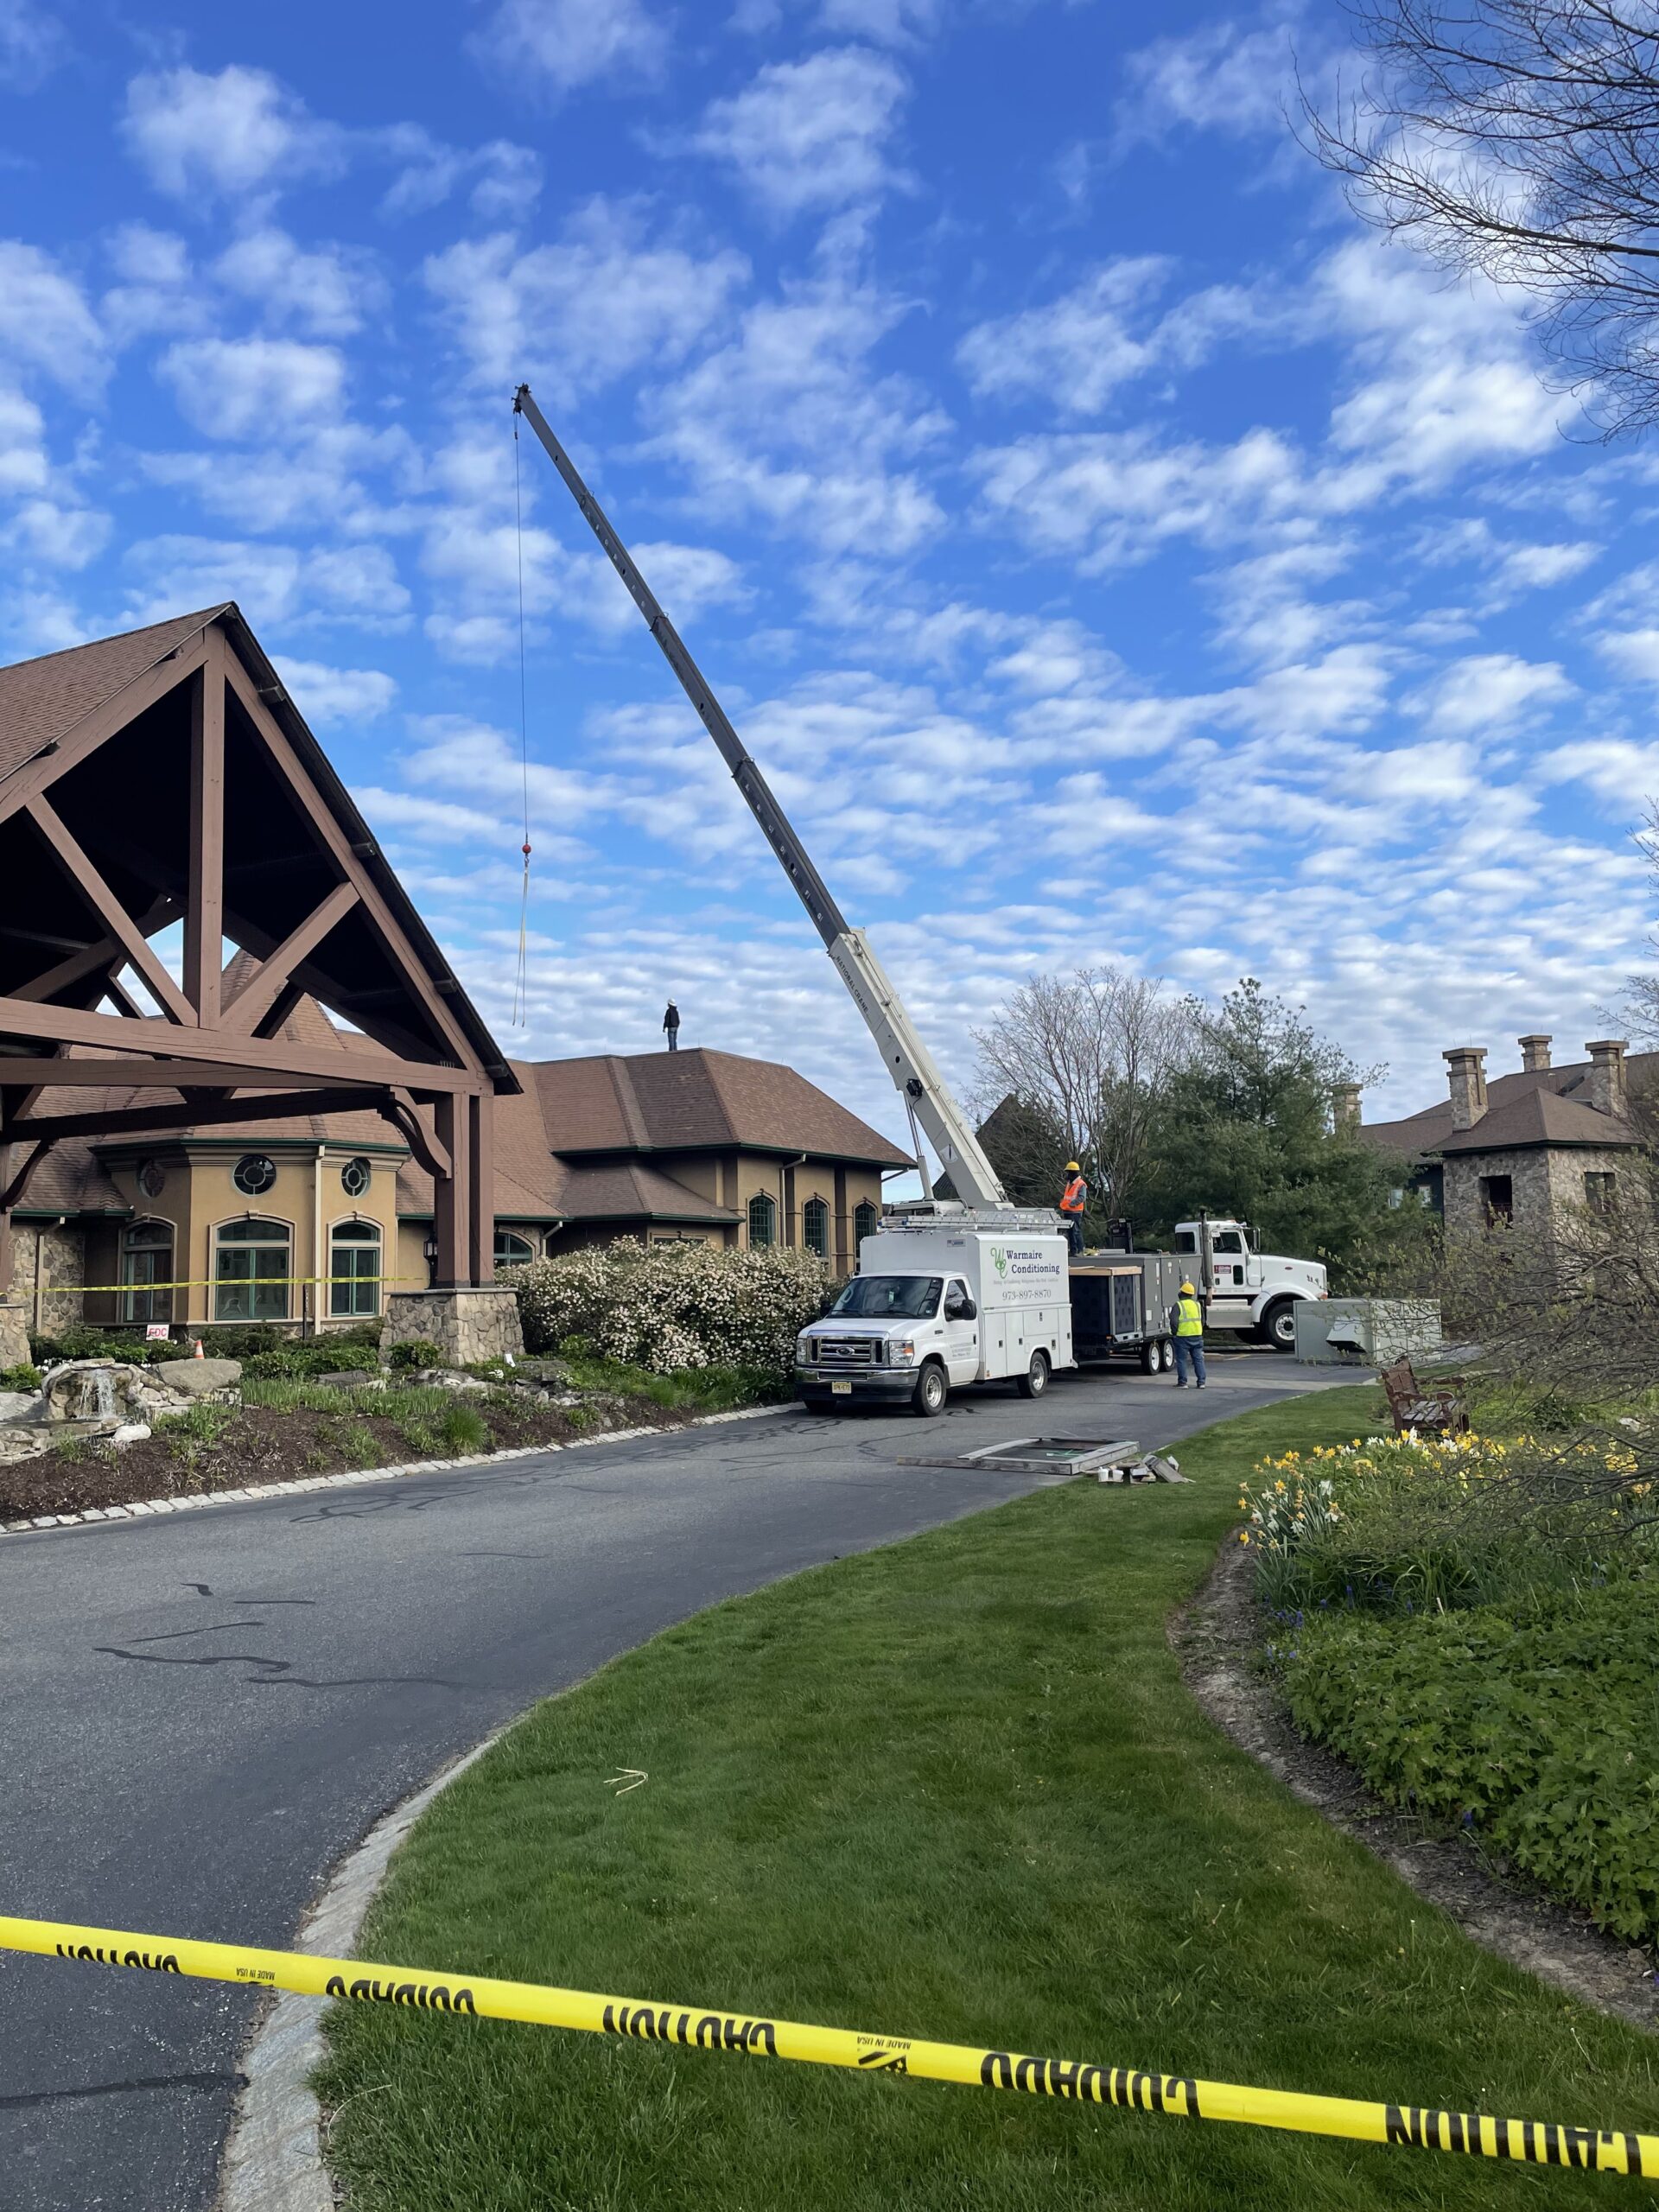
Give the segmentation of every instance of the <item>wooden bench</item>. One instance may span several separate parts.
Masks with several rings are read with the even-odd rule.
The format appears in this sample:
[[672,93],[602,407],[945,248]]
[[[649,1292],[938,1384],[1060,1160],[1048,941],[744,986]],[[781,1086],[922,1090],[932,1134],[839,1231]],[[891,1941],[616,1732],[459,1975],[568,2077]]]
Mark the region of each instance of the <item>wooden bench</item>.
[[1404,1357],[1378,1375],[1397,1434],[1409,1429],[1450,1435],[1465,1433],[1470,1426],[1467,1405],[1460,1392],[1465,1382],[1463,1376],[1440,1376],[1431,1387],[1419,1383],[1408,1357]]

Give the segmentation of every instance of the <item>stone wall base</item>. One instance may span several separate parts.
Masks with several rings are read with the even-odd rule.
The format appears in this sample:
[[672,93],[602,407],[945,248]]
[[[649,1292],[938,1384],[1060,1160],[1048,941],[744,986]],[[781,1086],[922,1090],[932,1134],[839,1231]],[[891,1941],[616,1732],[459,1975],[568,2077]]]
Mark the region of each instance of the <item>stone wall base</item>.
[[8,1298],[0,1300],[0,1369],[29,1363],[29,1309],[24,1300]]
[[397,1344],[424,1340],[437,1345],[446,1363],[458,1367],[499,1358],[508,1352],[522,1357],[524,1349],[517,1299],[510,1287],[451,1287],[391,1294],[380,1341],[383,1356]]

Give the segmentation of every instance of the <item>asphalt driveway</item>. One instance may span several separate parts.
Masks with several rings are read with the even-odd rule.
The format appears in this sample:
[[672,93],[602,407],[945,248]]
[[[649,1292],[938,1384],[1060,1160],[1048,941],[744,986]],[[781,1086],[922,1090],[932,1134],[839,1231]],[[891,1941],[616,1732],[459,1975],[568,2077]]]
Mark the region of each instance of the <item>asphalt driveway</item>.
[[[940,1423],[861,1414],[835,1422],[791,1414],[467,1471],[225,1505],[186,1516],[43,1532],[0,1541],[0,1889],[6,1912],[205,1938],[285,1945],[331,1867],[378,1818],[449,1759],[531,1703],[706,1605],[837,1556],[895,1541],[1034,1487],[1031,1480],[896,1465],[899,1457],[948,1438],[951,1450],[1046,1430],[1165,1443],[1228,1413],[1352,1376],[1244,1353],[1215,1358],[1204,1396],[1127,1372],[1059,1379],[1040,1408],[999,1394],[958,1402]],[[253,1997],[226,1987],[0,1955],[0,2203],[10,2212],[207,2212]]]

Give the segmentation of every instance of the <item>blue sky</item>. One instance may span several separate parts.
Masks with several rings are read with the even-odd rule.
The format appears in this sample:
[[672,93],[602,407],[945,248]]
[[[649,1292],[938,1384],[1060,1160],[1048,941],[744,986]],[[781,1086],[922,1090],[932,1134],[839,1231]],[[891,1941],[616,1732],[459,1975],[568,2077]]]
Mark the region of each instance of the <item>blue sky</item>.
[[510,1052],[650,1050],[671,989],[691,1042],[786,1058],[897,1135],[904,1121],[867,1039],[719,762],[538,448],[521,448],[532,861],[529,1019],[512,1024],[522,824],[512,388],[526,378],[640,558],[853,918],[866,925],[950,1074],[972,1084],[972,1027],[1026,974],[1109,959],[1209,994],[1251,971],[1390,1076],[1367,1111],[1408,1109],[1439,1093],[1444,1046],[1484,1041],[1497,1072],[1535,1027],[1576,1053],[1646,953],[1647,876],[1630,836],[1659,780],[1655,457],[1596,444],[1536,377],[1516,302],[1435,276],[1358,225],[1283,121],[1292,47],[1315,86],[1336,66],[1336,10],[1025,0],[478,0],[475,5],[123,6],[0,1],[0,652],[13,659],[232,596],[239,601]]

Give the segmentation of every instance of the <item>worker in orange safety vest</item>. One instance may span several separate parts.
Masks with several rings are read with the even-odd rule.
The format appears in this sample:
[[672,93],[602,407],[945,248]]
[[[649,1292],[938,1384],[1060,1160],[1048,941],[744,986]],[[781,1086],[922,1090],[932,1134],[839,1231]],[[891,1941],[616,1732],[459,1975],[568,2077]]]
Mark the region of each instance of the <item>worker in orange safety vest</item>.
[[1078,1162],[1072,1160],[1066,1166],[1067,1182],[1059,1203],[1059,1209],[1072,1255],[1080,1255],[1084,1249],[1082,1224],[1087,1201],[1088,1189]]

